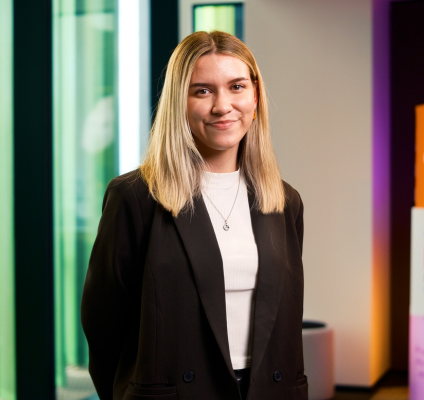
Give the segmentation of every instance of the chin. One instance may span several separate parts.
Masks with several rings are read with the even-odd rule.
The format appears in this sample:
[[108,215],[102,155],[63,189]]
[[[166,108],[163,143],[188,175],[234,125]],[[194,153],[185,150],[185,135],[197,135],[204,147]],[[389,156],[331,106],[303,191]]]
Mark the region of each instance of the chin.
[[233,141],[235,142],[227,143],[229,142],[221,143],[215,143],[212,145],[210,147],[218,151],[224,151],[229,150],[239,145],[240,141]]
[[238,146],[244,135],[240,138],[236,135],[229,137],[229,135],[219,135],[222,137],[215,137],[209,138],[213,140],[205,140],[206,138],[202,140],[198,137],[194,137],[197,144],[198,148],[202,149],[207,152],[211,151],[226,151]]
[[214,140],[214,143],[211,143],[212,146],[218,150],[227,150],[239,145],[244,136],[235,135],[231,137],[222,137],[221,140]]

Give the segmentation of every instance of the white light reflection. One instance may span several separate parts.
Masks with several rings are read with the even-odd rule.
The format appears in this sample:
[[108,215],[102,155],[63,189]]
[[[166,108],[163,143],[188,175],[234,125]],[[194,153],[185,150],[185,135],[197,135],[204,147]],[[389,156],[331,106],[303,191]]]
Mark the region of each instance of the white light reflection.
[[123,174],[136,168],[140,163],[141,155],[147,142],[148,133],[150,126],[150,18],[149,0],[119,0],[118,21],[119,30],[118,34],[119,74],[118,80],[119,88],[119,173]]

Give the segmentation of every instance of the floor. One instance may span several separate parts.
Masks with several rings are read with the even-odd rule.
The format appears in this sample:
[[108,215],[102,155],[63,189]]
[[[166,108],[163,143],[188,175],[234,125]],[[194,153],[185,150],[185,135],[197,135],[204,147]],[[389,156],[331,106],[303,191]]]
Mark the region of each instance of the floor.
[[353,388],[337,387],[335,395],[332,400],[408,400],[408,377],[406,372],[398,372],[392,371],[385,375],[377,384],[373,389],[357,389]]

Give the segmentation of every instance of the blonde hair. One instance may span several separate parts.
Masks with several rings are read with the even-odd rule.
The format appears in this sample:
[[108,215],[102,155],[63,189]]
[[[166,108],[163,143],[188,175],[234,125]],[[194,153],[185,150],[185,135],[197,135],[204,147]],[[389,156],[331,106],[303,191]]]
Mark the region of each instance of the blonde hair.
[[252,82],[257,81],[258,94],[257,117],[240,143],[238,163],[241,172],[246,181],[249,191],[255,194],[255,207],[265,214],[276,212],[282,214],[285,203],[284,191],[278,166],[272,146],[270,132],[267,100],[263,81],[254,57],[246,45],[237,38],[225,32],[213,31],[209,33],[201,31],[191,34],[182,41],[173,52],[168,64],[163,88],[158,106],[155,120],[152,127],[146,157],[140,168],[141,174],[146,183],[153,198],[174,216],[185,210],[194,210],[194,198],[201,195],[201,173],[208,168],[195,144],[188,121],[187,112],[187,101],[189,84],[196,61],[203,55],[217,53],[233,56],[243,61],[249,68]]

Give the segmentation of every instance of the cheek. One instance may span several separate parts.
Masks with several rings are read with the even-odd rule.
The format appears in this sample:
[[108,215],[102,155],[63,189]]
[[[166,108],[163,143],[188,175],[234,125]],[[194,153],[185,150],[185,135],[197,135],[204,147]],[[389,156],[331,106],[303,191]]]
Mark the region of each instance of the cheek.
[[253,116],[256,105],[254,99],[244,99],[246,100],[239,104],[240,108],[241,111],[242,109],[243,114],[242,123],[243,127],[243,131],[246,132],[250,127],[253,121]]
[[205,108],[201,103],[188,101],[187,106],[188,119],[190,124],[193,129],[194,125],[199,126],[199,125],[203,120],[206,114],[206,112]]
[[256,106],[256,102],[254,98],[252,97],[248,97],[250,98],[245,98],[241,100],[239,104],[241,108],[242,108],[244,112],[253,112]]
[[251,115],[253,116],[254,109],[256,108],[256,103],[254,97],[251,93],[247,93],[245,94],[247,95],[238,97],[236,102],[234,102],[234,105],[236,109],[240,112],[246,117],[246,115]]
[[243,115],[243,120],[248,120],[253,119],[253,116],[256,105],[255,101],[251,99],[245,99],[245,100],[239,103],[239,109],[242,111]]

